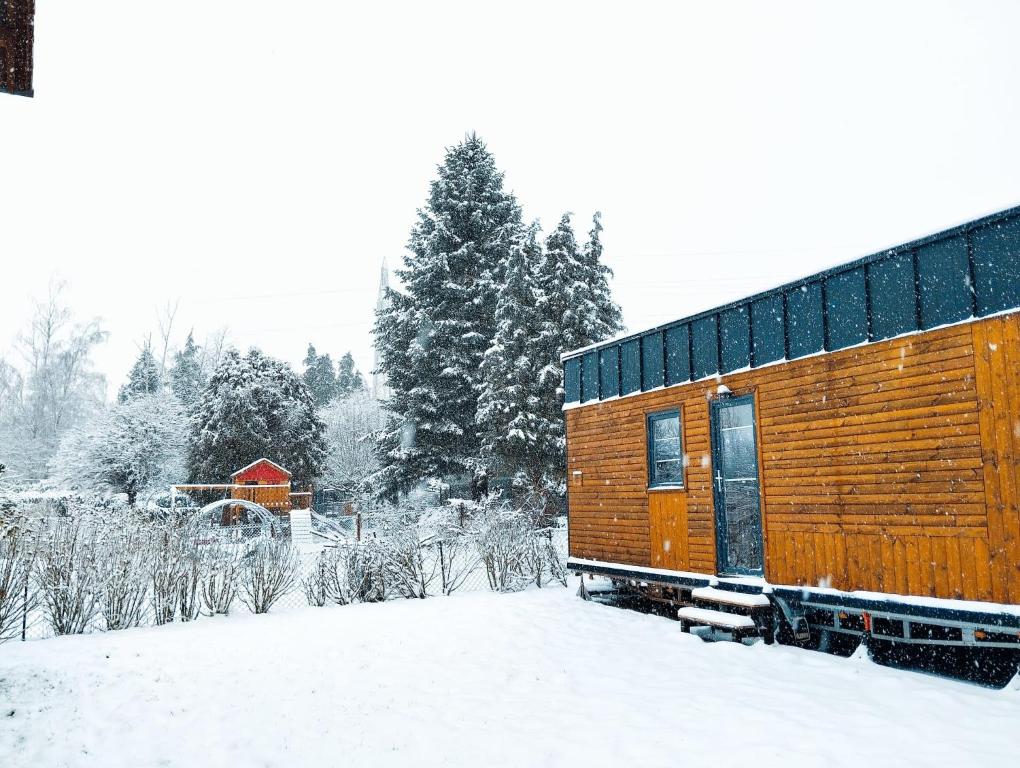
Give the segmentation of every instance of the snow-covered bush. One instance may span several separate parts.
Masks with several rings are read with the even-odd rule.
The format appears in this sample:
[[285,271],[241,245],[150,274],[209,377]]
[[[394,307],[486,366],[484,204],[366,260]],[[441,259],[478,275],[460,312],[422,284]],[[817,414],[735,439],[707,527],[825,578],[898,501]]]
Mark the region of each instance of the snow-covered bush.
[[0,642],[19,636],[23,620],[34,608],[40,595],[32,582],[32,573],[36,550],[36,540],[34,534],[21,520],[5,519],[0,511]]
[[445,595],[450,595],[464,584],[479,562],[478,551],[473,542],[462,529],[449,526],[439,532],[436,539],[435,549],[439,570],[441,591]]
[[331,548],[322,551],[317,562],[303,583],[304,592],[311,605],[323,605],[328,602],[343,605],[359,602],[376,602],[386,599],[385,575],[379,546],[374,540],[348,541]]
[[181,587],[184,576],[184,544],[177,531],[168,527],[160,526],[153,529],[151,537],[151,555],[148,559],[148,572],[152,587],[151,597],[155,625],[161,625],[173,622],[177,613]]
[[96,526],[82,517],[58,520],[42,539],[37,560],[36,576],[46,616],[55,634],[60,635],[85,633],[89,628],[100,611],[101,584],[96,563]]
[[243,558],[240,573],[240,582],[239,595],[242,602],[255,614],[267,613],[274,603],[293,589],[297,580],[298,564],[297,555],[288,538],[263,538]]
[[567,586],[568,573],[565,565],[552,539],[552,531],[548,529],[537,529],[531,531],[524,548],[523,571],[536,586],[540,588],[554,581]]
[[184,548],[178,596],[179,615],[182,622],[196,620],[201,613],[202,606],[201,589],[208,567],[209,559],[201,549],[192,545]]
[[97,543],[95,565],[99,586],[99,610],[105,621],[107,630],[118,630],[140,625],[145,615],[150,579],[150,537],[141,525],[124,522],[120,527],[106,530]]
[[203,570],[199,588],[202,603],[209,616],[218,614],[227,615],[237,594],[238,580],[241,563],[238,548],[230,544],[208,545],[202,552],[203,562]]
[[529,515],[522,510],[496,500],[483,507],[472,523],[471,531],[478,554],[485,569],[490,589],[501,592],[513,591],[523,588],[530,580],[528,572],[528,557],[533,527]]
[[325,606],[329,600],[327,585],[330,575],[330,568],[323,551],[316,560],[312,567],[301,582],[302,590],[309,605],[319,607]]
[[409,599],[423,599],[428,597],[430,587],[437,577],[438,563],[433,554],[435,543],[434,539],[422,530],[418,520],[412,520],[390,532],[380,543],[380,547],[387,584],[396,594]]

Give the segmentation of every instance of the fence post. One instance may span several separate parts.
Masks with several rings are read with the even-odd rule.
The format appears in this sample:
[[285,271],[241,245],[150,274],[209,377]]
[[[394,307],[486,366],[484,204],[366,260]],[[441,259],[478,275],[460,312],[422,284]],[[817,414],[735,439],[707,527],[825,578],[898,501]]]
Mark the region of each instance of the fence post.
[[359,510],[356,514],[356,538],[359,543],[361,539],[362,525],[362,520],[361,513]]
[[21,637],[22,641],[26,641],[27,621],[28,599],[28,580],[26,579],[23,598],[23,616]]

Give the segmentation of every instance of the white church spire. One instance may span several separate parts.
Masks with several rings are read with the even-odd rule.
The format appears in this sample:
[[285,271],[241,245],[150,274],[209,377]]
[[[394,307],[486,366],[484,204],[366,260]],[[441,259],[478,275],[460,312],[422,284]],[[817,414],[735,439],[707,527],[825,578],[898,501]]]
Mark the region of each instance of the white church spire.
[[[374,345],[374,356],[372,376],[372,396],[378,400],[388,400],[391,393],[385,374],[380,371],[381,362],[378,347]],[[389,288],[389,273],[385,256],[381,264],[379,291],[376,306],[377,313],[386,309],[389,303],[387,292]]]

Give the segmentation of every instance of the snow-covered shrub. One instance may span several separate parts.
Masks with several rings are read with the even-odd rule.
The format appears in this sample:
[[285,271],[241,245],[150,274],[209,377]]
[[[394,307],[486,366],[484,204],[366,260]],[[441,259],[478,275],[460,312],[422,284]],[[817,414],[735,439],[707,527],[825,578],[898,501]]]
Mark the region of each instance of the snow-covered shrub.
[[567,586],[568,573],[565,565],[552,539],[552,532],[548,529],[531,530],[524,548],[523,571],[528,577],[530,581],[540,588],[554,581]]
[[151,597],[155,624],[161,625],[173,622],[177,612],[184,572],[184,545],[177,531],[166,526],[155,527],[151,536],[151,555],[149,559],[148,568],[152,590]]
[[533,528],[530,516],[524,511],[495,500],[484,506],[472,522],[471,532],[479,556],[485,569],[490,589],[501,592],[521,590],[531,580],[528,571],[528,558]]
[[209,616],[219,614],[224,615],[228,614],[232,603],[237,594],[238,581],[241,562],[239,549],[232,544],[208,545],[202,552],[203,562],[203,570],[199,588],[202,603]]
[[181,580],[179,585],[178,600],[179,614],[181,621],[189,621],[197,619],[202,609],[201,589],[208,567],[209,559],[201,549],[193,545],[184,547],[182,554],[183,558],[181,572]]
[[244,556],[240,573],[240,582],[239,595],[242,602],[254,613],[259,614],[268,612],[272,605],[294,588],[297,579],[298,565],[297,555],[288,538],[264,538]]
[[544,536],[545,541],[544,549],[551,579],[562,585],[564,587],[568,587],[569,572],[567,569],[566,562],[560,550],[555,544],[552,531],[545,531]]
[[24,521],[0,517],[0,642],[19,636],[23,620],[34,608],[40,595],[32,582],[32,573],[36,550],[35,535],[24,525]]
[[429,588],[437,576],[437,561],[433,554],[435,542],[433,538],[424,532],[418,520],[408,520],[405,524],[391,530],[387,536],[380,541],[380,550],[387,583],[389,587],[402,597],[410,599],[416,598],[421,599],[428,597]]
[[323,607],[329,600],[329,596],[327,586],[330,576],[329,564],[324,556],[326,552],[322,552],[301,583],[303,592],[310,606]]
[[436,555],[439,571],[441,591],[445,595],[449,595],[461,587],[474,570],[479,561],[478,550],[466,534],[460,530],[449,530],[441,533],[437,538],[435,546]]
[[373,540],[360,541],[348,541],[323,551],[305,586],[306,596],[312,591],[317,600],[320,594],[326,601],[342,605],[358,602],[376,602],[386,599],[385,577],[379,545]]
[[37,560],[36,576],[46,617],[56,635],[79,634],[86,632],[100,611],[101,584],[96,563],[96,526],[80,517],[58,520],[42,539]]
[[95,563],[99,584],[100,612],[104,619],[108,630],[117,630],[138,626],[144,618],[149,587],[150,538],[140,525],[128,523],[116,529],[106,530],[98,542]]
[[479,563],[478,551],[471,536],[464,526],[466,512],[464,502],[427,509],[419,518],[419,526],[430,533],[431,554],[438,572],[439,586],[442,594],[449,595],[461,587]]

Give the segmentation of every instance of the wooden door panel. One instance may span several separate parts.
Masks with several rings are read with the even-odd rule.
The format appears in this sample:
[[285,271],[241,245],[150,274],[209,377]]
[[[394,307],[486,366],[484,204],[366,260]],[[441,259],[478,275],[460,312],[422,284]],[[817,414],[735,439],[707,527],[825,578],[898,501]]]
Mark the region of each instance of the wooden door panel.
[[686,493],[682,491],[657,491],[649,493],[649,519],[651,554],[651,567],[673,570],[687,570],[689,566],[687,531],[687,504]]

